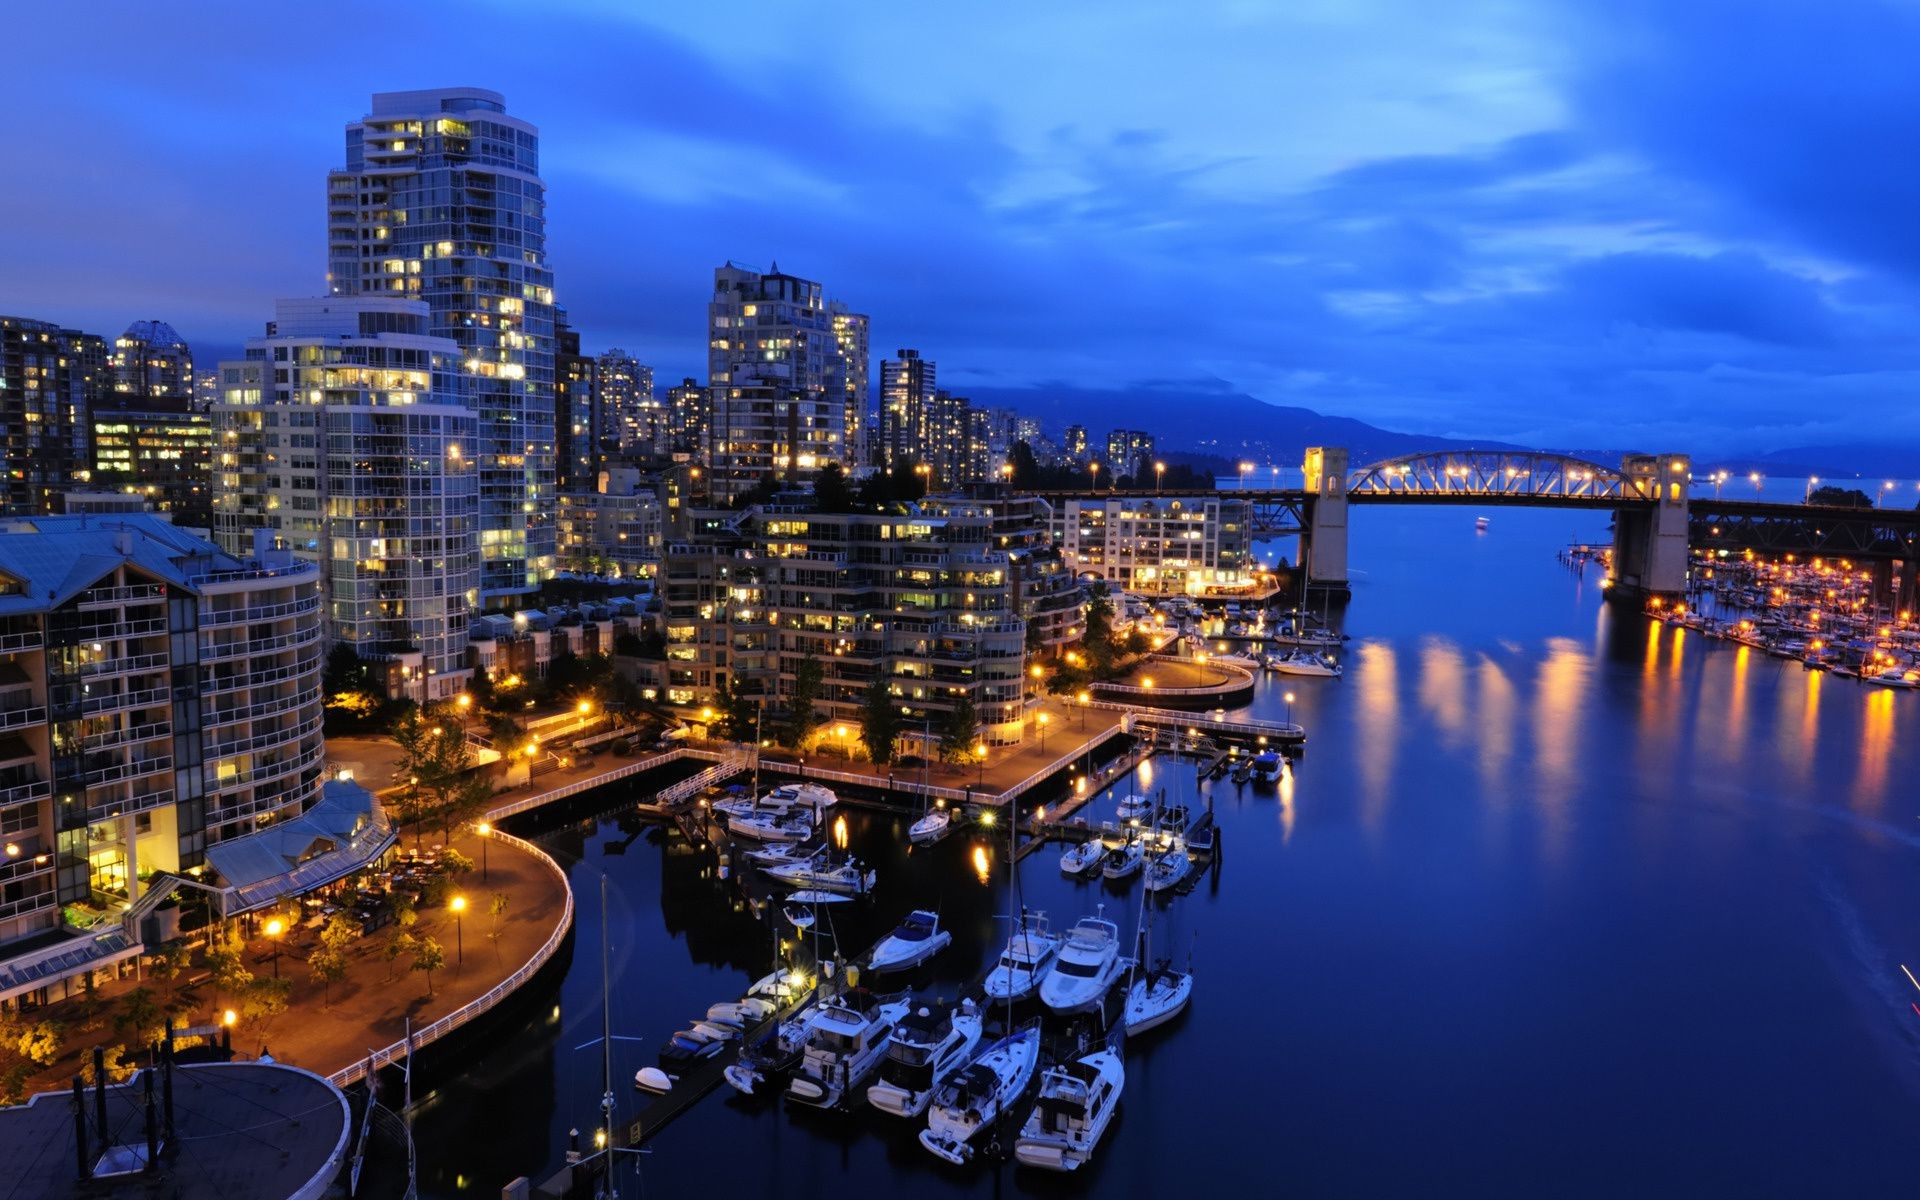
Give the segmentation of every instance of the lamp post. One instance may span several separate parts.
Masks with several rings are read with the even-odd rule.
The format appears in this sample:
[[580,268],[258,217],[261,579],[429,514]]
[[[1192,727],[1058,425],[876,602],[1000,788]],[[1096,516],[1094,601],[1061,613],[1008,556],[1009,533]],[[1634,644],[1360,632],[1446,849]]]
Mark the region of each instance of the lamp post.
[[976,743],[974,750],[978,765],[977,781],[984,786],[984,767],[987,756],[987,749],[984,743]]
[[1755,471],[1749,473],[1749,480],[1753,485],[1757,495],[1761,493],[1763,489],[1763,475],[1759,472]]
[[488,875],[487,860],[487,849],[492,831],[492,827],[488,821],[479,821],[476,826],[476,831],[479,838],[482,850],[482,878],[483,884],[487,882]]
[[285,923],[280,918],[276,917],[268,920],[263,930],[268,937],[273,948],[273,973],[276,980],[280,979],[280,974],[278,965],[280,954],[280,939],[285,930]]
[[463,965],[463,940],[462,919],[467,903],[465,896],[457,895],[451,898],[449,906],[456,922],[456,948],[457,952],[456,969]]
[[1079,706],[1079,727],[1084,733],[1086,712],[1090,702],[1090,691],[1083,690],[1078,693],[1077,699]]
[[1040,748],[1044,755],[1045,743],[1048,726],[1050,722],[1050,715],[1043,711],[1038,713],[1036,718],[1039,732]]
[[1239,465],[1239,486],[1240,490],[1246,490],[1248,474],[1252,469],[1253,465],[1251,462],[1241,462]]
[[1819,478],[1816,476],[1810,476],[1803,496],[1803,503],[1811,503],[1811,493],[1819,483]]
[[1166,467],[1164,462],[1156,462],[1154,467],[1156,480],[1156,495],[1160,495],[1162,482]]
[[1292,725],[1291,716],[1291,706],[1294,700],[1294,694],[1288,691],[1284,696],[1286,706],[1286,720],[1288,725]]
[[1090,461],[1088,467],[1091,478],[1091,490],[1097,492],[1097,482],[1100,465],[1097,461]]

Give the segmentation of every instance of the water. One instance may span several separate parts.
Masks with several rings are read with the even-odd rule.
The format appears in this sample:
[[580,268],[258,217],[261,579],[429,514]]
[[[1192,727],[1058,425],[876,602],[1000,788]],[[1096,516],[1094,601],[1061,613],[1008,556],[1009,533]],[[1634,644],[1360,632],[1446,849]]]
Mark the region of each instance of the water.
[[[1484,536],[1472,532],[1472,509],[1356,509],[1349,673],[1343,681],[1263,679],[1252,710],[1302,721],[1311,734],[1306,758],[1278,794],[1209,783],[1224,837],[1220,870],[1159,911],[1158,948],[1194,962],[1198,985],[1190,1013],[1130,1044],[1124,1110],[1085,1177],[1066,1181],[1011,1167],[954,1171],[922,1151],[905,1121],[792,1112],[715,1093],[650,1143],[644,1195],[723,1187],[728,1194],[1192,1194],[1213,1186],[1248,1194],[1884,1194],[1911,1186],[1914,1104],[1920,1097],[1920,1022],[1897,964],[1920,962],[1920,832],[1915,787],[1920,697],[1871,689],[1604,609],[1594,570],[1582,579],[1553,560],[1558,544],[1604,539],[1604,517],[1500,510]],[[581,932],[571,973],[539,1016],[438,1091],[417,1120],[426,1195],[491,1194],[513,1174],[542,1177],[558,1164],[568,1127],[593,1128],[599,1052],[573,1049],[600,1030],[597,873],[611,878],[616,1031],[658,1040],[767,969],[768,937],[691,855],[644,826],[611,821],[572,828],[550,843],[576,865]],[[938,903],[956,937],[931,982],[949,992],[1005,938],[1002,854],[989,847],[990,887],[974,877],[971,834],[909,858],[891,844],[906,823],[855,818],[852,838],[881,868],[885,893],[871,912],[835,910],[849,941],[863,946],[909,906]],[[1063,880],[1050,850],[1022,864],[1024,898],[1065,925],[1099,901],[1130,931],[1141,893]],[[1161,758],[1140,784],[1200,804],[1191,764]],[[652,1061],[653,1045],[619,1044],[616,1078]],[[636,1097],[617,1082],[623,1114]]]

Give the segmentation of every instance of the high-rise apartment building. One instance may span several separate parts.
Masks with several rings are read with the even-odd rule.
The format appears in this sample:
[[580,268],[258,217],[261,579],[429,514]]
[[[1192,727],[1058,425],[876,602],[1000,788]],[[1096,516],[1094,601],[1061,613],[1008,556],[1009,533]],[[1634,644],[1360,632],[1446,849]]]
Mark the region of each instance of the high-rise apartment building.
[[666,399],[669,427],[669,450],[691,454],[697,462],[709,462],[713,423],[712,390],[701,385],[694,378],[684,378],[680,384],[668,389]]
[[1000,467],[1008,461],[1007,444],[1001,431],[1005,425],[996,422],[995,411],[973,406],[969,403],[963,413],[964,429],[956,480],[962,487],[977,488],[984,484],[1002,481]]
[[561,570],[625,580],[654,575],[661,556],[664,514],[657,482],[632,467],[611,465],[601,472],[594,491],[561,493],[557,524]]
[[942,519],[987,517],[989,546],[1008,555],[1012,609],[1027,622],[1028,646],[1056,656],[1081,638],[1086,591],[1061,554],[1050,532],[1052,509],[1046,500],[1001,493],[976,496],[929,496],[920,504],[923,512]]
[[1074,463],[1087,462],[1089,445],[1087,429],[1081,425],[1069,425],[1063,434],[1063,450]]
[[0,513],[22,515],[49,512],[51,494],[68,489],[86,476],[88,457],[88,414],[112,388],[105,339],[40,320],[0,316],[0,439],[4,439],[5,473],[0,482]]
[[177,525],[203,529],[211,526],[213,421],[188,394],[153,395],[136,392],[116,393],[92,410],[90,489],[140,496],[151,511],[169,513]]
[[175,330],[163,320],[136,321],[114,341],[110,360],[114,391],[117,395],[149,398],[192,396],[195,382],[193,362],[190,348]]
[[370,114],[346,127],[346,166],[329,174],[329,284],[335,295],[372,294],[424,300],[432,313],[431,335],[455,341],[470,384],[465,401],[479,417],[479,441],[470,449],[479,475],[482,597],[499,603],[532,590],[553,571],[556,474],[554,294],[545,248],[545,188],[539,174],[539,137],[536,127],[507,113],[503,95],[482,89],[455,88],[374,94]]
[[597,359],[596,384],[599,395],[602,425],[600,435],[602,442],[626,454],[657,453],[665,433],[666,419],[664,408],[654,398],[653,370],[617,348],[604,351]]
[[476,378],[463,368],[461,346],[428,332],[435,322],[424,302],[400,296],[350,296],[281,301],[267,335],[249,342],[246,360],[220,364],[225,393],[215,412],[217,439],[215,526],[217,541],[230,553],[239,553],[264,528],[300,557],[321,564],[329,638],[386,667],[388,691],[424,702],[457,694],[467,680],[467,626],[480,598],[480,491],[474,448],[483,423],[466,401]]
[[854,467],[849,440],[846,364],[820,284],[776,271],[764,274],[729,263],[715,270],[713,295],[709,305],[709,382],[712,392],[714,434],[711,445],[713,495],[723,503],[771,477],[791,478],[831,461]]
[[169,872],[199,874],[215,846],[304,811],[319,796],[323,766],[320,601],[315,567],[269,549],[236,558],[152,515],[36,517],[0,523],[0,827],[8,846],[0,867],[0,1002],[27,995],[141,952],[138,925],[126,908]]
[[927,460],[929,413],[936,394],[937,365],[921,356],[917,350],[903,348],[892,358],[881,362],[881,420],[879,464],[890,469]]
[[969,481],[968,449],[972,407],[969,400],[942,390],[935,392],[926,410],[921,458],[930,466],[930,482],[935,488],[952,490],[965,486]]
[[1143,474],[1152,470],[1155,452],[1155,440],[1152,434],[1142,431],[1117,429],[1110,432],[1107,441],[1107,466],[1114,480],[1129,477],[1141,482]]
[[840,360],[842,392],[845,398],[848,457],[849,465],[865,464],[873,461],[871,445],[875,433],[869,428],[870,338],[870,321],[867,315],[850,312],[845,304],[835,300],[828,305]]
[[559,493],[591,491],[606,457],[598,433],[601,423],[599,398],[596,384],[597,360],[582,354],[579,333],[567,324],[563,314],[556,319],[555,412],[556,485]]

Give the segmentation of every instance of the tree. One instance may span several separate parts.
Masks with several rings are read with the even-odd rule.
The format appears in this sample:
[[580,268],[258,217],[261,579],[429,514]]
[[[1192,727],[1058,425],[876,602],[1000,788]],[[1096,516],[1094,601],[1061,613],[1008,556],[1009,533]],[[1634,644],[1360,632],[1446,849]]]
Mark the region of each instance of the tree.
[[57,1060],[63,1047],[64,1029],[59,1022],[43,1020],[19,1033],[15,1045],[19,1054],[38,1066],[47,1067]]
[[939,735],[939,751],[943,761],[964,761],[972,755],[978,731],[977,711],[970,693],[962,693],[954,707],[941,721]]
[[323,989],[323,1007],[330,1007],[330,985],[344,978],[348,969],[348,962],[345,953],[323,946],[311,952],[307,960],[308,969],[312,978],[321,982]]
[[1042,487],[1042,480],[1040,468],[1031,446],[1024,439],[1015,442],[1010,453],[1010,459],[1013,467],[1012,484],[1017,489],[1036,489]]
[[449,848],[441,854],[440,863],[449,876],[456,881],[461,877],[473,870],[476,864],[473,859],[455,849]]
[[244,949],[236,931],[224,926],[214,933],[204,958],[215,988],[214,1007],[218,1010],[220,994],[235,995],[252,982],[253,974],[244,964]]
[[758,707],[753,698],[739,694],[733,689],[730,679],[722,675],[716,689],[715,700],[719,715],[715,724],[721,737],[729,741],[744,742],[755,740],[758,721]]
[[847,513],[855,511],[855,498],[846,478],[844,470],[838,462],[829,462],[820,468],[815,477],[813,487],[816,509],[823,513]]
[[104,1048],[102,1063],[103,1073],[108,1083],[115,1084],[124,1082],[134,1074],[138,1066],[137,1062],[128,1062],[127,1048],[123,1045],[115,1044]]
[[885,766],[891,762],[900,730],[900,716],[895,707],[886,675],[877,673],[869,686],[863,704],[861,719],[861,736],[871,761]]
[[492,707],[495,700],[492,680],[485,667],[476,664],[471,678],[468,690],[474,704],[483,709]]
[[484,812],[494,795],[492,780],[483,774],[469,772],[451,783],[443,793],[445,798],[439,809],[443,847],[447,845],[452,829],[470,822]]
[[1028,619],[1025,631],[1025,649],[1029,657],[1042,655],[1046,645],[1044,633],[1041,623],[1034,619]]
[[251,1024],[257,1023],[262,1026],[286,1011],[289,1005],[292,981],[287,979],[261,978],[252,981],[241,994],[241,1016]]
[[334,914],[322,929],[320,935],[322,948],[344,955],[351,945],[363,935],[359,922],[342,910]]
[[424,972],[426,976],[428,998],[433,997],[432,982],[432,973],[444,967],[444,949],[435,939],[428,937],[419,938],[414,947],[414,960],[410,969]]
[[803,747],[818,723],[816,702],[823,677],[823,668],[816,654],[810,650],[798,663],[795,673],[795,682],[787,713],[781,729],[781,743],[789,748]]
[[390,983],[394,977],[394,963],[402,956],[415,950],[415,940],[411,934],[396,927],[389,936],[382,950],[382,957],[389,967],[387,979]]
[[1824,485],[1811,490],[1806,499],[1806,504],[1859,508],[1874,508],[1873,499],[1862,491],[1830,485]]
[[494,892],[491,896],[488,909],[491,921],[491,926],[488,937],[494,944],[497,958],[499,953],[500,923],[509,907],[509,895],[503,892]]
[[142,1045],[150,1044],[154,1039],[155,1032],[160,1026],[163,1014],[161,1008],[154,1002],[151,990],[143,986],[137,986],[127,993],[114,1020],[115,1032],[124,1034],[130,1029],[137,1042]]
[[164,947],[150,960],[147,973],[164,983],[168,1003],[172,1001],[176,983],[190,968],[190,949],[184,945],[176,943]]

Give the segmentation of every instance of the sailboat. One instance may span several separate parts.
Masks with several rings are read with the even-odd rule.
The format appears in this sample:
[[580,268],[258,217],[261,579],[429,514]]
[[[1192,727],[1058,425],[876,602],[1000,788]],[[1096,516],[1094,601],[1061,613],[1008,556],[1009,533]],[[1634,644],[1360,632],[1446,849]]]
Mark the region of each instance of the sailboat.
[[780,881],[798,888],[842,893],[852,895],[865,895],[871,891],[876,881],[876,872],[869,870],[862,871],[858,863],[850,859],[836,865],[829,865],[824,850],[820,854],[806,861],[769,868],[768,874]]
[[1126,1079],[1118,1038],[1094,1052],[1044,1071],[1036,1104],[1023,1125],[1015,1146],[1015,1157],[1020,1163],[1057,1171],[1074,1171],[1087,1164],[1116,1112]]
[[909,827],[909,842],[916,844],[930,843],[937,840],[945,834],[950,826],[952,818],[952,811],[944,807],[933,807],[925,810],[922,816]]
[[1098,870],[1107,848],[1098,837],[1089,839],[1073,845],[1063,852],[1060,859],[1060,868],[1062,873],[1069,876],[1080,877]]
[[[1153,961],[1151,957],[1151,934],[1156,910],[1148,906],[1143,892],[1138,920],[1138,954],[1129,968],[1129,977],[1121,1024],[1128,1035],[1143,1032],[1165,1023],[1183,1011],[1190,999],[1193,985],[1190,956],[1187,972],[1173,970],[1170,960]],[[1187,858],[1183,847],[1176,851],[1183,861]]]

